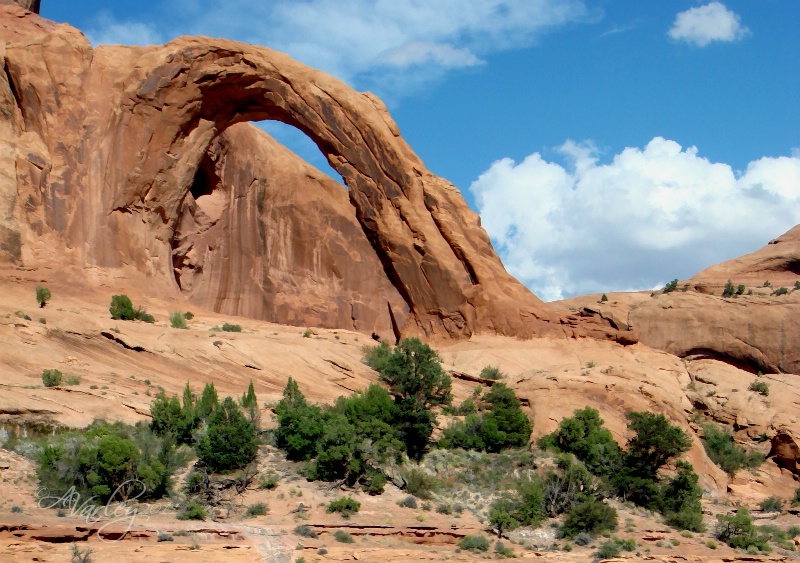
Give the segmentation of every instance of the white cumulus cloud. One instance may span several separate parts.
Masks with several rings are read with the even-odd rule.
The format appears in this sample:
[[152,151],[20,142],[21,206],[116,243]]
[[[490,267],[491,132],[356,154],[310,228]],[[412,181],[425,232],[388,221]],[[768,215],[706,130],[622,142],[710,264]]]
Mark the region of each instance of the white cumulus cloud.
[[800,222],[800,157],[762,158],[750,163],[744,172],[736,173],[728,164],[709,162],[695,147],[683,148],[675,142],[657,136],[644,148],[626,148],[607,163],[600,163],[597,149],[589,143],[566,142],[559,150],[569,164],[549,162],[536,152],[518,163],[508,159],[497,161],[470,186],[483,222],[508,270],[542,298],[552,300],[586,293],[648,289],[677,277],[684,279],[707,266],[755,250]]
[[672,39],[686,42],[699,47],[703,47],[714,41],[732,42],[742,39],[750,33],[748,29],[742,25],[740,17],[735,13],[719,2],[712,2],[708,4],[687,10],[678,14],[668,34]]

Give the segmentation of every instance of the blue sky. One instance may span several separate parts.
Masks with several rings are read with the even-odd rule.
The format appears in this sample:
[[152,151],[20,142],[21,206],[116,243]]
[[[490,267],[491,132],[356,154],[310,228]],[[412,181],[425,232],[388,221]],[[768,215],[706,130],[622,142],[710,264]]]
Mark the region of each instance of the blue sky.
[[[644,2],[635,0],[235,0],[223,3],[204,0],[94,1],[73,2],[44,0],[41,15],[82,28],[94,43],[142,44],[165,41],[180,34],[200,34],[237,39],[282,50],[306,63],[334,74],[359,90],[372,90],[386,101],[405,138],[433,172],[455,183],[481,218],[508,270],[545,299],[602,291],[646,289],[675,278],[686,278],[704,267],[758,248],[800,221],[800,2],[769,0]],[[267,129],[313,164],[325,168],[324,161],[309,140],[280,126]]]

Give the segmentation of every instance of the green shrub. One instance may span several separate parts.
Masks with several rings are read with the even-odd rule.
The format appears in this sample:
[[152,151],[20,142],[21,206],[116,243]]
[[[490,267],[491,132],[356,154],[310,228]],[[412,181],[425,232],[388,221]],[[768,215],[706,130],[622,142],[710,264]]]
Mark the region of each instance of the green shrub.
[[178,311],[173,311],[175,312],[171,312],[169,318],[171,327],[177,329],[187,329],[186,319],[182,313]]
[[703,433],[702,442],[710,459],[717,465],[732,476],[742,468],[755,468],[763,462],[764,457],[756,452],[749,452],[744,448],[735,444],[733,437],[727,429],[723,429],[712,423],[702,425]]
[[617,541],[613,540],[609,540],[602,543],[596,555],[598,559],[602,560],[607,559],[618,557],[621,553],[621,547]]
[[476,553],[489,551],[490,543],[484,536],[474,536],[466,535],[457,544],[459,548]]
[[729,279],[726,284],[722,293],[722,297],[733,297],[736,293],[736,289],[734,285],[731,281],[730,279]]
[[497,380],[505,378],[507,376],[500,370],[499,366],[495,366],[487,365],[481,371],[479,376],[483,379],[493,380]]
[[188,311],[184,313],[183,316],[185,320],[191,320],[194,318],[194,314],[190,311]]
[[81,380],[80,376],[74,375],[69,375],[64,381],[64,385],[68,386],[72,386],[79,385],[81,381]]
[[174,541],[174,537],[168,533],[160,532],[157,536],[157,541],[160,542],[170,542]]
[[251,517],[258,516],[262,516],[266,515],[269,511],[268,506],[264,503],[256,503],[249,506],[247,510],[247,516]]
[[440,447],[470,449],[496,453],[505,449],[526,446],[532,431],[532,426],[526,414],[522,411],[520,402],[512,390],[503,383],[496,383],[481,399],[483,408],[488,411],[481,414],[470,414],[462,421],[456,421],[444,430],[440,443]]
[[740,284],[739,286],[738,284],[736,291],[736,295],[741,295],[745,293],[746,288],[744,284]]
[[304,525],[299,525],[294,528],[294,533],[299,536],[312,539],[316,539],[318,536],[317,532],[311,527],[307,525],[303,524]]
[[781,287],[773,291],[772,295],[779,296],[785,295],[789,293],[789,290],[785,287]]
[[783,509],[783,501],[779,498],[775,496],[771,496],[759,502],[760,511],[767,512],[781,512]]
[[605,293],[603,293],[600,299],[600,302],[607,302],[609,299]]
[[62,379],[62,372],[56,369],[45,369],[42,373],[42,381],[45,387],[51,387],[60,386]]
[[273,472],[269,472],[266,474],[261,476],[259,480],[259,488],[268,490],[272,490],[276,488],[279,480],[278,476]]
[[203,505],[195,501],[189,501],[181,512],[176,516],[180,520],[204,520],[207,516],[207,511]]
[[676,291],[678,286],[678,279],[675,279],[666,284],[662,291],[664,293],[668,293]]
[[352,535],[342,530],[338,530],[334,532],[334,537],[337,542],[344,543],[354,543],[354,539]]
[[560,530],[563,537],[574,538],[581,532],[589,533],[594,535],[609,531],[615,531],[618,525],[616,509],[605,504],[591,497],[587,500],[576,504],[568,512]]
[[80,550],[74,542],[71,546],[71,556],[70,563],[92,563],[91,554],[93,553],[91,549]]
[[367,365],[376,371],[381,372],[384,368],[391,353],[391,349],[387,342],[383,342],[378,345],[373,346],[365,345],[362,348],[362,361]]
[[36,299],[39,304],[40,308],[44,308],[46,304],[51,298],[51,294],[50,290],[46,287],[40,286],[36,286]]
[[761,551],[771,551],[769,544],[770,536],[754,525],[753,524],[748,510],[744,508],[740,508],[734,515],[718,515],[715,531],[716,538],[735,548],[748,549],[752,546]]
[[328,514],[336,512],[340,513],[343,517],[347,518],[360,511],[360,502],[348,497],[342,497],[330,502],[326,510]]
[[425,500],[431,499],[434,492],[438,489],[440,484],[439,480],[434,477],[429,475],[419,468],[411,467],[401,473],[405,483],[406,491],[417,498]]
[[758,380],[753,382],[749,385],[748,390],[756,392],[764,396],[769,396],[769,386],[767,382]]
[[604,428],[604,423],[597,409],[588,407],[575,411],[572,417],[564,418],[556,431],[541,438],[538,443],[540,448],[574,454],[592,473],[603,476],[610,476],[617,472],[622,462],[622,452],[608,429]]
[[514,553],[513,549],[508,548],[502,542],[498,540],[495,544],[495,550],[497,557],[504,558],[510,557],[514,557]]
[[414,509],[418,507],[417,499],[413,496],[409,495],[399,501],[398,500],[398,505],[402,507]]
[[113,295],[109,309],[112,319],[117,320],[139,320],[150,323],[154,322],[155,318],[140,308],[134,310],[132,302],[128,296],[124,295]]
[[452,507],[453,506],[448,503],[441,503],[436,506],[436,512],[440,514],[447,515],[452,515],[453,511]]
[[23,510],[20,506],[16,505],[12,505],[11,510],[12,513],[22,513],[23,511]]
[[493,530],[497,531],[498,537],[502,537],[504,532],[510,531],[519,527],[520,523],[512,514],[515,508],[514,504],[510,499],[501,498],[494,501],[490,507],[489,518],[489,522]]
[[227,397],[217,407],[209,418],[207,432],[200,440],[196,448],[199,459],[205,463],[211,471],[218,472],[228,471],[242,468],[254,460],[258,450],[258,440],[255,429],[251,423],[247,420],[231,397]]
[[371,495],[378,495],[383,493],[385,485],[388,481],[386,476],[381,471],[373,471],[368,474],[368,483],[366,488],[366,492]]
[[240,325],[236,324],[230,324],[226,322],[222,325],[221,330],[225,332],[236,332],[238,333],[242,331],[242,329]]
[[792,501],[792,506],[796,506],[800,504],[800,487],[798,487],[795,491]]

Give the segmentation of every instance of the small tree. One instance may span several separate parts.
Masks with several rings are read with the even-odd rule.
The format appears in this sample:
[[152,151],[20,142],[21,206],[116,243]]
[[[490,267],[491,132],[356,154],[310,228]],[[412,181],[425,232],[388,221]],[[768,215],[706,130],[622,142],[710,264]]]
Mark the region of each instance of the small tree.
[[40,286],[36,286],[36,299],[40,306],[40,308],[44,308],[46,304],[51,298],[51,294],[50,290],[46,287]]
[[601,297],[600,302],[607,302],[609,300],[606,294],[604,292]]
[[452,401],[450,377],[444,373],[438,356],[434,350],[416,338],[404,339],[390,354],[380,374],[380,380],[387,384],[395,402],[396,416],[399,423],[402,439],[409,457],[419,460],[427,447],[436,419],[430,409],[435,406],[448,404]]
[[512,514],[514,510],[514,504],[510,499],[500,498],[495,501],[490,508],[489,521],[493,530],[495,530],[500,538],[502,537],[504,532],[510,531],[519,527],[520,523]]
[[733,297],[736,293],[736,289],[734,285],[730,279],[729,279],[725,285],[724,289],[722,293],[722,297]]
[[197,447],[197,455],[212,471],[221,472],[243,468],[255,459],[258,449],[258,440],[254,427],[243,415],[233,399],[226,397],[224,401],[219,405],[209,419],[207,433],[201,439]]

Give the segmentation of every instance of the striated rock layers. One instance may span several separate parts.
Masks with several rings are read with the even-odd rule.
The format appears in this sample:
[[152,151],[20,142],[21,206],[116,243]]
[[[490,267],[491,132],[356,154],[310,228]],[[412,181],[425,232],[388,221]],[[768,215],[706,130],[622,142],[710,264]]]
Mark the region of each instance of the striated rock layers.
[[[17,6],[0,6],[0,21],[15,21],[1,30],[5,71],[0,78],[0,257],[29,266],[57,264],[91,279],[92,272],[112,270],[165,296],[184,294],[198,304],[215,310],[301,325],[311,324],[440,339],[461,338],[480,332],[526,337],[541,335],[619,337],[608,324],[563,320],[505,271],[479,221],[453,185],[431,174],[404,141],[381,100],[266,48],[207,38],[181,38],[159,47],[104,46],[94,49],[80,32],[66,25],[56,26]],[[349,187],[346,193],[259,132],[235,124],[270,119],[296,126],[313,140]],[[628,333],[621,341],[636,341]]]

